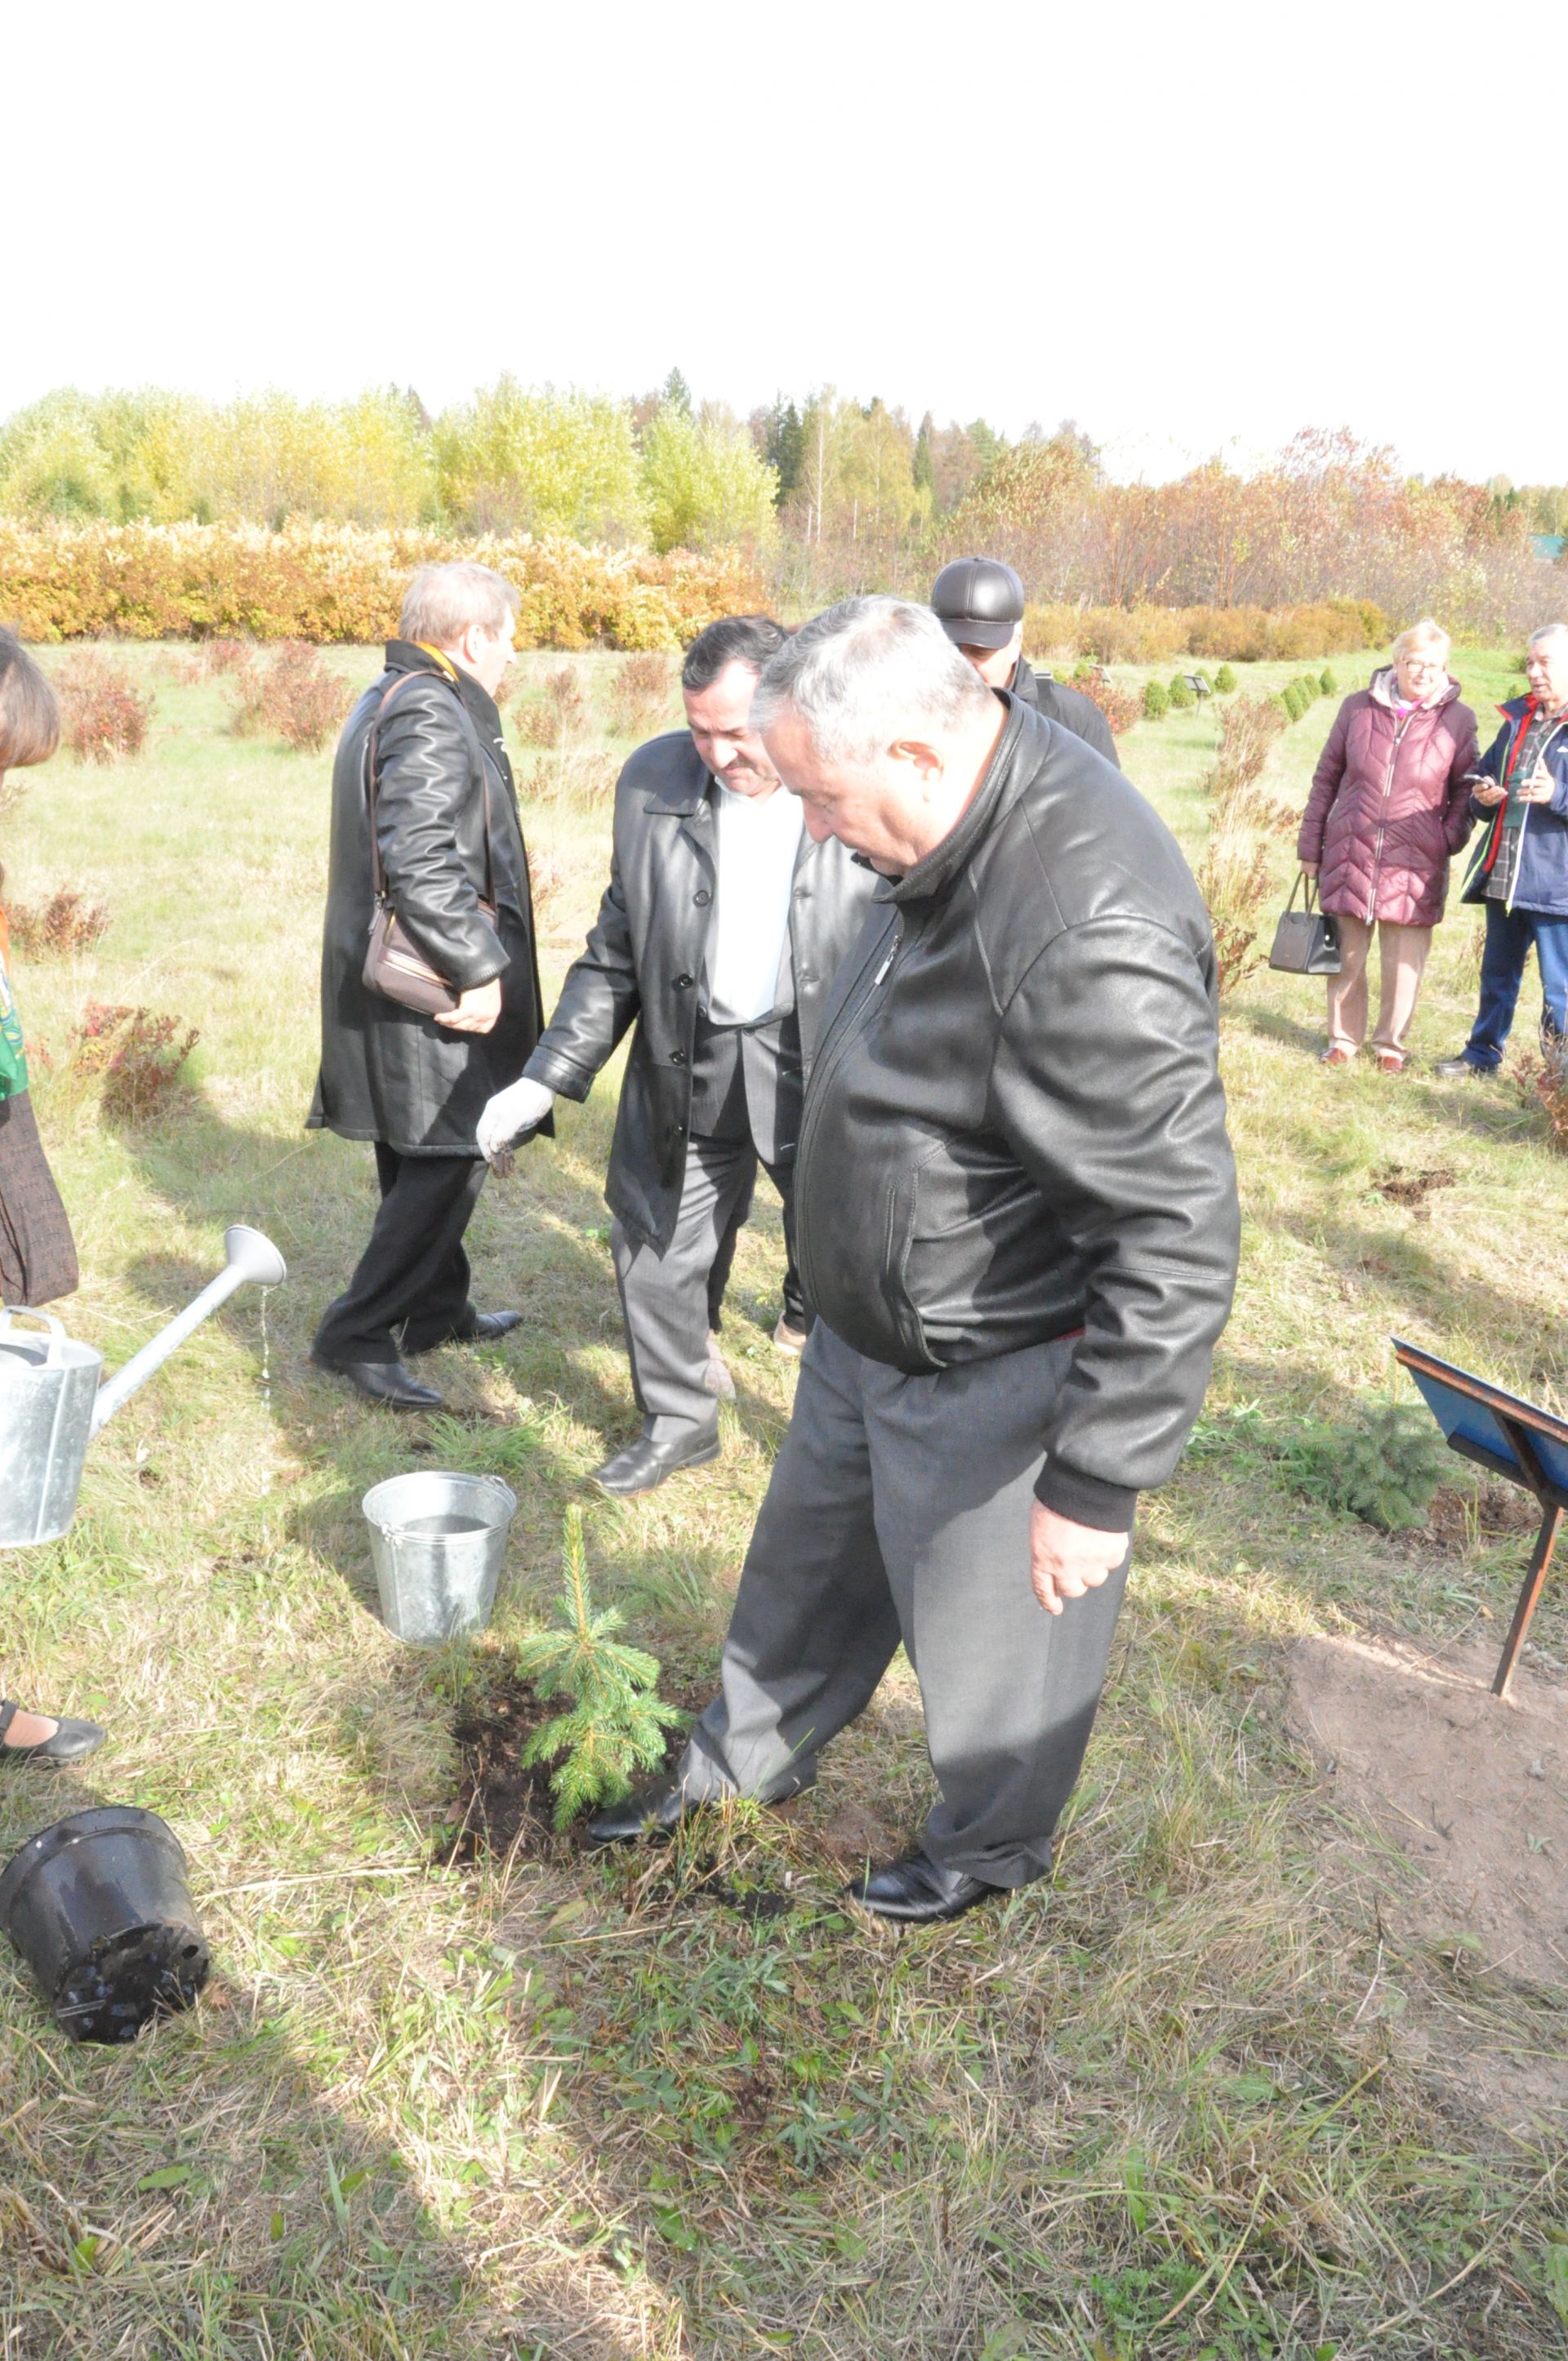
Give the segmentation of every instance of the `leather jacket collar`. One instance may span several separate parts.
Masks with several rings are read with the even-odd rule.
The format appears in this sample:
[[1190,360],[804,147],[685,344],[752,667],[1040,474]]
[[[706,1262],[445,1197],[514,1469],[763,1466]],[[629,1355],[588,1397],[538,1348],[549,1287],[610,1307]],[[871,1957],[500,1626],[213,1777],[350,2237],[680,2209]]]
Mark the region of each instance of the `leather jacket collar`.
[[385,644],[385,662],[389,674],[425,673],[446,681],[455,691],[475,726],[485,751],[491,757],[510,788],[514,786],[510,763],[505,751],[500,711],[494,699],[466,668],[433,653],[422,644],[394,639]]
[[995,691],[1008,709],[1007,719],[983,777],[953,828],[927,855],[900,879],[884,879],[872,898],[899,905],[938,897],[951,885],[992,823],[1006,789],[1015,776],[1014,756],[1019,741],[1033,719],[1033,709],[1011,691]]

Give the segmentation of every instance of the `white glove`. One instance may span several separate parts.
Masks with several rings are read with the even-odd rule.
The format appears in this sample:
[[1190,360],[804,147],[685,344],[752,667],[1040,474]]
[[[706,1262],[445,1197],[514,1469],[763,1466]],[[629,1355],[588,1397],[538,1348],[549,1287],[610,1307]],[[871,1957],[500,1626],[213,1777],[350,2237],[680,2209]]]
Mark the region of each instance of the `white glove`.
[[477,1126],[477,1141],[482,1154],[499,1172],[510,1170],[510,1150],[524,1134],[532,1132],[552,1108],[554,1094],[547,1086],[525,1077],[491,1097],[483,1110]]

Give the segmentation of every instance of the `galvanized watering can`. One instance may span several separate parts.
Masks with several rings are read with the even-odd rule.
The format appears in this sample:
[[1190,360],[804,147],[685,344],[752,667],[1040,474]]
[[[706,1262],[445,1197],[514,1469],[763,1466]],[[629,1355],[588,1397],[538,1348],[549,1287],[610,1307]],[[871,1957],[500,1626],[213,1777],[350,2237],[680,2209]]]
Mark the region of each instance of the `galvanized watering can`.
[[[269,1288],[286,1279],[286,1264],[275,1246],[258,1231],[237,1224],[225,1232],[226,1268],[179,1314],[106,1382],[99,1383],[104,1356],[94,1348],[69,1338],[60,1321],[48,1313],[11,1306],[0,1311],[0,1547],[28,1546],[62,1537],[72,1522],[87,1446],[108,1419],[218,1306],[247,1281]],[[17,1319],[40,1323],[45,1335],[17,1330]]]

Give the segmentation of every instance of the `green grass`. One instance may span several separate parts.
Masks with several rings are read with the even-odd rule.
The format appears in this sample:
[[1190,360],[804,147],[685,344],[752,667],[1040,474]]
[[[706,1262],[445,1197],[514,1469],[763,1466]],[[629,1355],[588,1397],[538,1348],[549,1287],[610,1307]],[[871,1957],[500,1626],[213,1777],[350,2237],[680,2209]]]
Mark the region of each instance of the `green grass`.
[[[1568,2297],[1561,2119],[1507,2134],[1469,2109],[1443,2055],[1565,2061],[1564,1993],[1512,1988],[1451,1953],[1400,1948],[1321,1872],[1331,1807],[1280,1724],[1280,1651],[1293,1635],[1367,1626],[1498,1637],[1519,1575],[1518,1543],[1478,1540],[1460,1554],[1392,1544],[1289,1488],[1289,1436],[1394,1386],[1387,1337],[1401,1331],[1559,1404],[1568,1174],[1517,1091],[1319,1069],[1321,986],[1257,972],[1227,1007],[1224,1063],[1247,1207],[1243,1285],[1195,1451],[1146,1515],[1110,1687],[1054,1880],[938,1934],[905,1938],[850,1923],[838,1903],[850,1867],[916,1829],[929,1793],[914,1686],[902,1666],[791,1813],[748,1812],[663,1854],[594,1861],[563,1847],[446,1868],[461,1779],[453,1719],[491,1692],[557,1587],[561,1517],[606,1445],[635,1432],[600,1195],[615,1078],[483,1200],[473,1232],[479,1301],[527,1311],[506,1346],[433,1361],[452,1409],[426,1431],[374,1415],[304,1366],[313,1323],[361,1246],[372,1200],[367,1152],[300,1130],[311,1083],[328,762],[225,735],[222,687],[160,678],[157,651],[130,652],[159,696],[155,743],[122,769],[49,765],[5,821],[14,900],[75,884],[112,906],[107,936],[80,961],[17,969],[43,1125],[77,1228],[85,1278],[68,1321],[117,1363],[217,1266],[226,1221],[256,1221],[289,1257],[291,1281],[269,1299],[270,1399],[261,1388],[260,1304],[243,1293],[104,1430],[67,1541],[0,1559],[5,1692],[104,1719],[111,1743],[76,1775],[11,1771],[0,1790],[0,1846],[94,1798],[147,1804],[181,1834],[217,1968],[204,2004],[125,2055],[65,2045],[8,1958],[0,1963],[0,2344],[7,2361],[328,2361],[850,2357],[1534,2356],[1561,2351]],[[720,1462],[637,1505],[589,1500],[595,1594],[663,1657],[668,1689],[702,1694],[794,1382],[768,1345],[783,1257],[775,1207],[742,1240],[725,1340],[740,1389]],[[359,1494],[427,1444],[429,1459],[504,1472],[522,1500],[492,1633],[432,1658],[400,1649],[373,1619]],[[144,1005],[201,1027],[192,1101],[151,1130],[115,1132],[67,1073],[69,1035],[87,998]],[[604,810],[552,799],[526,816],[559,881],[545,928],[551,988],[603,882]],[[1134,732],[1125,762],[1196,853],[1214,720],[1198,710]],[[1473,917],[1442,929],[1415,1032],[1422,1065],[1463,1041],[1474,988]],[[1279,794],[1298,805],[1333,708],[1321,701],[1276,756]],[[1420,1224],[1374,1189],[1387,1166],[1455,1172]],[[1455,667],[1490,700],[1510,685],[1506,659],[1464,653]],[[1549,1590],[1535,1636],[1561,1656],[1568,1614]],[[1303,668],[1241,667],[1244,688]],[[373,655],[332,655],[363,682]]]

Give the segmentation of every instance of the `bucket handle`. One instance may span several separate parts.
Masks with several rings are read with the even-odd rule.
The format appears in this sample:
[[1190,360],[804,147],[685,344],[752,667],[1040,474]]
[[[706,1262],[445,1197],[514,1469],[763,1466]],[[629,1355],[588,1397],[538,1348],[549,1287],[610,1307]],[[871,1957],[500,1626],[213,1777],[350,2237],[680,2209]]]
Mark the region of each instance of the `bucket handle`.
[[0,1308],[0,1334],[9,1331],[13,1322],[17,1316],[41,1323],[49,1332],[43,1367],[59,1367],[63,1359],[63,1347],[68,1339],[64,1325],[58,1317],[32,1307],[7,1305]]

